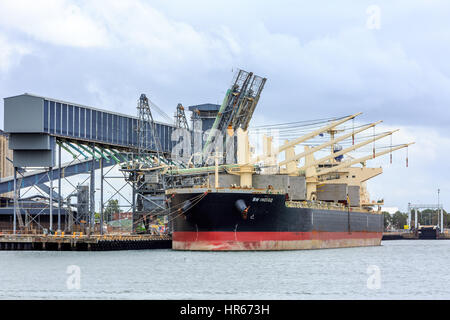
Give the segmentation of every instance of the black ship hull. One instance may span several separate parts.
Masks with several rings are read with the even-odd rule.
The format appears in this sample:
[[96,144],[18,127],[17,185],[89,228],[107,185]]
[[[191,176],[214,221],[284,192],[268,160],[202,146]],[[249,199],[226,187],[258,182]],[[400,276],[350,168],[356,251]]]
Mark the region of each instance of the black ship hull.
[[170,205],[175,213],[172,234],[172,248],[176,250],[286,250],[332,248],[364,246],[376,246],[381,244],[383,225],[383,215],[375,213],[355,211],[351,208],[327,207],[323,204],[319,206],[286,201],[284,194],[276,194],[252,192],[248,190],[199,190],[193,189],[187,190],[179,189],[169,191]]

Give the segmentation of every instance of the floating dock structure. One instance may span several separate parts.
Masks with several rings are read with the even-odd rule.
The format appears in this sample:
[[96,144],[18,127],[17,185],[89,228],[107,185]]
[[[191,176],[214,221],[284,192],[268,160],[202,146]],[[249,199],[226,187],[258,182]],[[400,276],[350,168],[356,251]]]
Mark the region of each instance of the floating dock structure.
[[434,236],[429,236],[429,232],[426,232],[426,235],[422,235],[422,233],[416,232],[384,232],[383,235],[382,239],[383,241],[388,240],[421,240],[425,239],[442,240],[450,240],[450,235],[448,232],[440,233],[434,232]]

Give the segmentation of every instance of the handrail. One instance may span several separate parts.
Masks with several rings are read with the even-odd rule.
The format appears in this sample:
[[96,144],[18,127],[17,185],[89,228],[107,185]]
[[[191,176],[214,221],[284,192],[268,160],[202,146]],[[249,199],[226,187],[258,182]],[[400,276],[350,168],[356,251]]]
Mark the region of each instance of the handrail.
[[286,201],[285,203],[286,207],[297,208],[301,208],[322,209],[335,210],[342,211],[361,212],[365,213],[380,214],[376,211],[371,211],[362,209],[364,208],[356,207],[350,207],[350,208],[342,205],[338,205],[327,202],[314,203],[305,201]]

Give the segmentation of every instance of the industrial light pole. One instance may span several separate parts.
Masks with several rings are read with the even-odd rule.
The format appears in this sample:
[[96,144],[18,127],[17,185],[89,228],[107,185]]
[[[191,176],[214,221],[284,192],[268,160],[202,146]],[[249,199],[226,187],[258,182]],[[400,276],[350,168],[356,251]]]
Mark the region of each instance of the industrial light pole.
[[439,187],[437,191],[438,193],[438,208],[440,203],[440,197],[439,199],[440,194],[440,190]]
[[[440,227],[440,232],[442,233],[444,232],[443,217],[443,211],[441,207],[440,206],[440,189],[438,188],[438,219],[439,219],[439,213],[440,215],[441,220]],[[439,225],[439,220],[438,222]]]

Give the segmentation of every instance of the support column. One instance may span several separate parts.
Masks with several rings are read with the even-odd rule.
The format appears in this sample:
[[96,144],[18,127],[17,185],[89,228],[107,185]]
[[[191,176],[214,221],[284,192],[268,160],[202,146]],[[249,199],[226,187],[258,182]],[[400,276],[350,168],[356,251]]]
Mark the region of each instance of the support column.
[[53,231],[53,168],[51,167],[49,167],[49,175],[50,185],[49,204],[49,219],[50,223],[49,228],[50,231]]
[[270,174],[272,174],[276,173],[277,169],[275,168],[276,166],[276,158],[273,152],[273,137],[264,135],[263,138],[263,150],[264,162],[263,160],[264,166],[264,171]]
[[103,201],[104,191],[104,182],[103,163],[103,153],[102,156],[100,159],[100,173],[101,177],[100,184],[101,182],[100,189],[100,234],[103,235],[103,231],[104,217],[103,218],[104,212],[104,205]]
[[408,222],[407,222],[409,230],[411,230],[411,207],[409,203],[408,206]]
[[92,165],[91,169],[90,178],[90,209],[89,226],[90,232],[94,230],[95,224],[95,160],[96,162],[95,155],[95,144],[92,144],[92,153],[93,155],[91,165]]
[[59,152],[58,150],[59,155],[58,166],[59,170],[58,177],[58,192],[59,196],[58,201],[58,231],[61,231],[61,212],[62,202],[61,179],[61,174],[62,176],[61,167],[61,144],[59,144]]
[[445,232],[444,231],[444,223],[443,219],[444,221],[443,216],[443,209],[441,206],[440,210],[441,218],[441,233]]
[[136,196],[136,182],[133,181],[132,184],[132,231],[134,234],[136,225],[135,224],[135,220],[137,220],[136,213],[136,200],[135,202]]
[[[133,180],[131,184],[132,186],[132,233],[136,232],[135,231],[136,226],[135,223],[135,219],[137,219],[136,214],[136,200],[135,202],[136,194],[136,176],[133,176]],[[132,157],[132,164],[133,168],[135,168],[135,164],[134,162],[135,156],[133,152]]]
[[418,224],[418,219],[417,208],[414,209],[415,215],[415,230],[417,230]]
[[[306,194],[307,200],[311,200],[313,201],[317,200],[317,192],[318,178],[317,173],[316,166],[310,166],[310,164],[315,162],[314,153],[311,153],[305,157],[305,166],[307,167],[305,171],[306,185]],[[310,148],[307,146],[305,146],[305,151],[306,151]]]
[[17,195],[17,167],[14,167],[14,195],[13,199],[14,203],[13,224],[13,233],[16,234],[17,216],[17,209],[18,205],[17,200],[18,202]]
[[239,170],[240,180],[240,187],[245,188],[251,188],[252,186],[253,165],[250,165],[250,149],[248,135],[248,131],[243,131],[240,127],[237,132],[238,145],[237,146],[237,156],[238,164],[242,165]]
[[[286,170],[288,173],[292,172],[296,172],[296,169],[297,163],[294,159],[294,161],[291,161],[286,164]],[[293,146],[294,147],[290,147],[285,150],[285,159],[287,159],[295,157],[295,147]],[[289,140],[285,140],[286,145],[288,142],[289,144]],[[307,150],[307,146],[305,146],[305,151]]]

